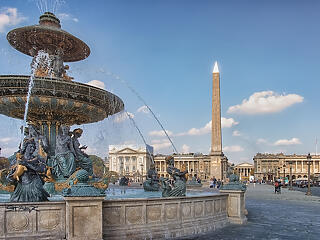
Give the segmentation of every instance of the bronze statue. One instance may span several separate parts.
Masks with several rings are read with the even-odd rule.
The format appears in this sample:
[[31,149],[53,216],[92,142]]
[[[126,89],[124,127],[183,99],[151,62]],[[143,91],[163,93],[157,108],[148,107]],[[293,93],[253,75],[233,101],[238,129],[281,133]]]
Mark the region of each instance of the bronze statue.
[[16,166],[12,166],[12,170],[8,176],[9,179],[16,184],[15,190],[11,196],[10,201],[13,202],[24,202],[28,201],[32,202],[47,201],[49,196],[49,194],[44,190],[43,186],[43,182],[40,175],[44,175],[47,169],[46,167],[45,160],[41,156],[36,153],[36,144],[34,139],[25,138],[21,151],[16,155],[17,161]]
[[61,126],[59,129],[58,134],[56,139],[56,143],[55,156],[52,165],[52,170],[54,175],[59,178],[67,178],[73,174],[75,172],[76,168],[76,164],[75,160],[76,154],[73,145],[72,140],[69,134],[70,130],[70,126]]
[[91,176],[93,175],[93,170],[92,161],[86,153],[81,150],[87,148],[87,146],[80,146],[79,140],[77,139],[81,137],[83,130],[79,128],[78,128],[73,131],[73,135],[72,139],[73,147],[75,152],[76,162],[77,167],[79,167],[87,171],[90,177]]
[[171,184],[169,180],[170,179],[163,179],[161,182],[162,190],[162,196],[164,197],[181,196],[185,196],[186,192],[186,175],[188,172],[188,170],[185,170],[181,171],[177,168],[174,167],[174,158],[173,156],[169,156],[165,158],[168,165],[167,169],[167,173],[173,178],[173,183]]
[[147,178],[145,182],[143,183],[143,187],[145,191],[159,191],[160,187],[159,182],[158,175],[156,171],[155,166],[154,164],[151,164],[150,168],[147,173]]

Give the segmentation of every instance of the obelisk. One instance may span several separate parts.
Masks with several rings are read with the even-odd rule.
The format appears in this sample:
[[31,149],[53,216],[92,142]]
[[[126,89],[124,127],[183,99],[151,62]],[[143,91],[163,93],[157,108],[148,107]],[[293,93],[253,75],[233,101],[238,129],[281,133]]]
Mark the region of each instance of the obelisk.
[[222,148],[221,125],[221,113],[220,90],[220,75],[217,61],[215,62],[212,74],[213,76],[212,100],[212,116],[211,145],[211,149],[210,158],[211,156],[210,173],[211,177],[222,180],[223,179],[222,166],[222,161],[223,157]]

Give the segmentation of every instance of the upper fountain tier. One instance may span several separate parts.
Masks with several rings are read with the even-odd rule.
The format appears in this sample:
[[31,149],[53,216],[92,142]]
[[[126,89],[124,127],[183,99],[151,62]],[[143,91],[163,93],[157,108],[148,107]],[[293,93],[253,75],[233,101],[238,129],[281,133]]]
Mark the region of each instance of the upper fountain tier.
[[61,57],[64,62],[72,62],[82,60],[86,58],[90,55],[90,48],[82,41],[76,37],[69,33],[61,29],[60,21],[54,14],[49,12],[45,12],[41,17],[40,15],[39,25],[28,26],[15,29],[11,31],[7,34],[7,39],[11,45],[13,47],[19,51],[32,57],[36,56],[39,51],[42,50],[50,55],[57,55]]
[[[56,123],[68,125],[90,123],[100,121],[124,109],[124,105],[121,99],[115,95],[105,90],[85,84],[71,81],[73,78],[68,76],[66,72],[70,67],[64,66],[63,62],[79,61],[89,56],[90,52],[89,48],[84,42],[65,31],[61,30],[60,21],[54,14],[47,12],[40,17],[39,25],[24,27],[12,30],[8,33],[7,38],[10,44],[16,49],[24,53],[33,57],[32,66],[32,76],[10,75],[4,75],[0,76],[0,113],[13,118],[23,119],[27,100],[29,82],[32,78],[34,83],[29,103],[29,108],[27,116],[27,120],[40,124],[44,122]],[[42,58],[40,52],[45,52],[46,57]]]

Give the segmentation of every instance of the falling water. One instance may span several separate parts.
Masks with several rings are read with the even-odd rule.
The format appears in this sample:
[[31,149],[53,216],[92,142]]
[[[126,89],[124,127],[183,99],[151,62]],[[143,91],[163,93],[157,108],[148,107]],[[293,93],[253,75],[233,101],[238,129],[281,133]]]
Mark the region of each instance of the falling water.
[[148,144],[147,144],[145,139],[137,125],[135,121],[134,120],[126,110],[124,110],[128,117],[131,121],[134,126],[137,130],[143,141],[146,146],[146,149],[151,160],[154,165],[154,161],[150,152],[148,148]]
[[178,153],[178,152],[175,146],[172,141],[167,132],[163,126],[160,121],[156,116],[144,99],[139,95],[137,91],[130,86],[126,81],[117,76],[111,75],[114,77],[118,80],[119,80],[124,84],[136,95],[138,99],[140,99],[150,112],[158,123],[163,131],[170,142],[175,152]]
[[49,57],[49,54],[45,52],[42,50],[40,50],[35,57],[32,63],[31,68],[31,75],[30,75],[28,88],[27,99],[25,106],[25,110],[24,114],[23,125],[21,129],[21,143],[23,140],[24,134],[24,130],[27,124],[27,119],[28,115],[29,105],[31,95],[34,84],[35,73],[39,66],[39,64],[42,64],[48,68],[48,73],[49,77],[51,75],[51,71],[49,67],[51,65],[51,61]]

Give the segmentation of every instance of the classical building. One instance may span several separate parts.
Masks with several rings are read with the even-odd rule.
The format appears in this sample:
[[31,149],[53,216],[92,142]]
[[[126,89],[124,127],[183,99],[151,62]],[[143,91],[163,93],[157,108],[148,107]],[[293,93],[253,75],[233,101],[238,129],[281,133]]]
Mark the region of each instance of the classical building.
[[241,163],[237,165],[234,167],[235,173],[237,173],[240,179],[240,180],[245,181],[246,179],[246,181],[250,180],[250,177],[253,176],[254,176],[254,165],[249,163],[248,163],[244,162],[246,163]]
[[[286,155],[281,153],[279,154],[264,154],[258,153],[253,157],[254,163],[254,175],[257,180],[273,181],[278,178],[286,176],[289,180],[290,171],[290,167],[292,171],[292,179],[303,178],[307,178],[308,172],[308,166],[307,155]],[[310,169],[310,173],[312,178],[318,178],[320,174],[320,155],[312,155]]]
[[110,171],[115,171],[121,176],[126,176],[136,181],[142,181],[145,177],[148,170],[152,162],[153,147],[148,145],[141,146],[127,145],[109,145],[109,167]]
[[[214,177],[221,180],[220,176],[215,176],[211,171],[211,155],[205,155],[198,153],[190,153],[186,154],[173,154],[175,163],[175,167],[179,168],[179,169],[183,168],[184,164],[186,168],[187,169],[190,176],[194,176],[195,174],[203,180],[206,180],[211,178]],[[162,176],[168,177],[168,175],[166,171],[166,163],[165,159],[166,155],[159,154],[154,156],[154,160],[159,176],[164,175]],[[225,173],[227,170],[227,160],[225,157],[222,165]]]

